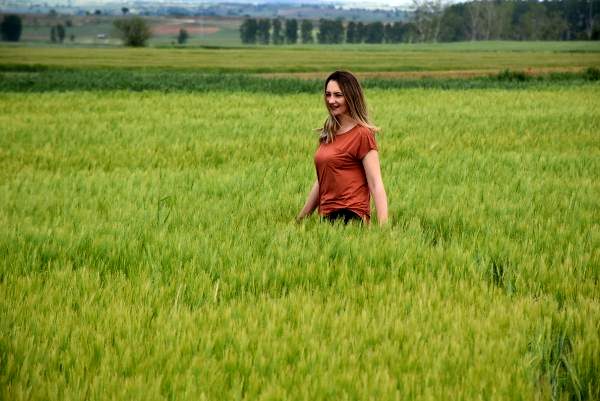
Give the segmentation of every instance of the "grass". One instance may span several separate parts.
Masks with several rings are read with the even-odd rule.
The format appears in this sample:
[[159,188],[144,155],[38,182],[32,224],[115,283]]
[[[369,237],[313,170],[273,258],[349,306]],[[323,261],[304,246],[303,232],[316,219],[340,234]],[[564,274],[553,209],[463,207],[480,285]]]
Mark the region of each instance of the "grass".
[[[480,51],[481,44],[473,44],[474,51],[464,51],[468,44],[463,44],[457,48],[453,45],[422,48],[411,46],[386,46],[370,48],[366,46],[340,47],[333,46],[309,47],[262,47],[207,49],[203,48],[185,49],[170,49],[148,48],[137,49],[117,48],[89,48],[58,46],[42,47],[0,46],[0,65],[27,66],[43,65],[55,68],[77,68],[81,69],[98,68],[182,69],[203,72],[265,73],[324,72],[342,68],[357,72],[456,71],[467,71],[474,70],[496,72],[507,69],[516,70],[539,69],[581,69],[600,66],[600,47],[595,43],[586,46],[589,51],[560,52],[527,50],[517,51]],[[575,43],[573,49],[578,49],[579,44]]]
[[[211,74],[187,71],[127,70],[108,69],[90,70],[67,70],[49,69],[43,66],[5,66],[5,71],[0,73],[0,92],[36,92],[59,91],[120,90],[142,91],[148,90],[198,92],[215,91],[226,91],[261,92],[281,94],[306,93],[317,93],[322,85],[321,79],[300,79],[283,75],[275,77],[259,76],[244,74]],[[362,83],[365,88],[398,89],[419,88],[442,89],[487,89],[491,88],[514,89],[530,89],[563,86],[585,85],[600,80],[600,69],[588,68],[582,72],[568,73],[554,73],[537,76],[532,76],[522,71],[514,71],[506,70],[498,74],[467,79],[459,78],[436,78],[430,77],[401,79],[376,77],[363,79]]]
[[312,158],[316,143],[312,130],[325,117],[318,94],[283,95],[232,91],[203,93],[178,92],[80,91],[33,93],[6,92],[0,99],[0,333],[0,399],[129,399],[385,399],[594,400],[600,398],[599,215],[600,91],[595,83],[519,90],[484,89],[476,91],[423,89],[366,91],[374,120],[384,130],[379,136],[383,176],[390,202],[391,224],[386,228],[340,227],[310,219],[299,226],[293,222],[314,178]]

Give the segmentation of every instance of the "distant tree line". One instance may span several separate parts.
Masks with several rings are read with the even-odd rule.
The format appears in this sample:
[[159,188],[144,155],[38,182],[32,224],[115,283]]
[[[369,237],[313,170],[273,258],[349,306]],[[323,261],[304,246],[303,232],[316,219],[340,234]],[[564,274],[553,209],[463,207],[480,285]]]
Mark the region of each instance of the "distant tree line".
[[434,41],[495,40],[600,40],[600,0],[558,0],[550,1],[524,0],[519,1],[503,0],[480,0],[454,4],[444,8],[440,0],[413,0],[414,10],[412,21],[414,30],[415,41]]
[[242,43],[247,44],[267,44],[271,43],[276,44],[297,44],[299,37],[298,32],[300,27],[300,38],[303,43],[313,43],[313,23],[309,20],[303,20],[299,27],[297,19],[288,19],[283,22],[279,19],[264,19],[246,18],[240,26],[240,35]]
[[311,20],[303,20],[299,23],[297,19],[262,19],[246,18],[240,28],[241,41],[245,44],[280,44],[313,43],[315,37],[312,32],[317,28],[316,41],[322,44],[357,43],[445,42],[473,40],[600,40],[600,0],[560,0],[539,2],[535,0],[479,0],[445,6],[442,0],[413,0],[412,12],[409,21],[364,23],[352,21],[345,24],[342,20],[319,19],[316,28]]

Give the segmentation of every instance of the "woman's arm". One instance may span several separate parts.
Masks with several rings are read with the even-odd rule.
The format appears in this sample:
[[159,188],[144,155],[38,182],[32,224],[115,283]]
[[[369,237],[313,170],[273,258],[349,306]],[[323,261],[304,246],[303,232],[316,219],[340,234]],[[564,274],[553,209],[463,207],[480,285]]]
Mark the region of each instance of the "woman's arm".
[[299,221],[313,213],[313,211],[317,208],[319,201],[319,184],[317,179],[315,182],[310,192],[303,208],[295,220]]
[[370,150],[362,161],[365,171],[369,189],[374,199],[379,225],[384,225],[388,219],[388,210],[387,197],[381,176],[380,165],[377,150]]

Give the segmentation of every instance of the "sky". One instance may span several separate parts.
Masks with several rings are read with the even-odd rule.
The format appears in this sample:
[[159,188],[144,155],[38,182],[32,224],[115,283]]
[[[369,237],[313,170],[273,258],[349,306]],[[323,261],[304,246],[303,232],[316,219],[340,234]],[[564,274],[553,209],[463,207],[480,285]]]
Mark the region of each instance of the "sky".
[[[412,0],[370,0],[362,1],[350,0],[346,1],[340,0],[329,0],[330,3],[337,3],[355,7],[390,6],[405,6],[411,4]],[[82,6],[90,4],[100,4],[121,2],[130,4],[135,2],[135,0],[63,0],[49,0],[48,3],[59,4],[69,4],[78,6]],[[186,4],[220,3],[219,1],[203,0],[140,0],[156,3],[188,3]],[[255,3],[274,2],[274,0],[231,0],[223,2]],[[298,0],[297,3],[325,3],[320,1],[306,1]],[[284,0],[280,2],[291,2],[288,0]]]

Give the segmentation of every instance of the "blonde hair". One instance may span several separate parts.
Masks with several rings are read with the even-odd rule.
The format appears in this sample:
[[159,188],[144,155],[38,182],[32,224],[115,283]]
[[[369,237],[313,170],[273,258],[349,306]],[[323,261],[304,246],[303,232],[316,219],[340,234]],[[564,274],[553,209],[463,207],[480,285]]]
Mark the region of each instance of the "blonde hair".
[[[364,97],[361,85],[355,76],[351,73],[347,71],[336,71],[329,75],[324,84],[324,90],[326,90],[327,86],[330,81],[335,81],[338,85],[345,99],[349,116],[359,124],[375,132],[379,130],[377,127],[371,124],[368,117],[367,106]],[[323,127],[318,129],[320,132],[320,142],[330,143],[334,140],[335,134],[340,127],[340,123],[336,117],[332,114],[326,102],[326,107],[329,113],[329,115],[325,121]]]

